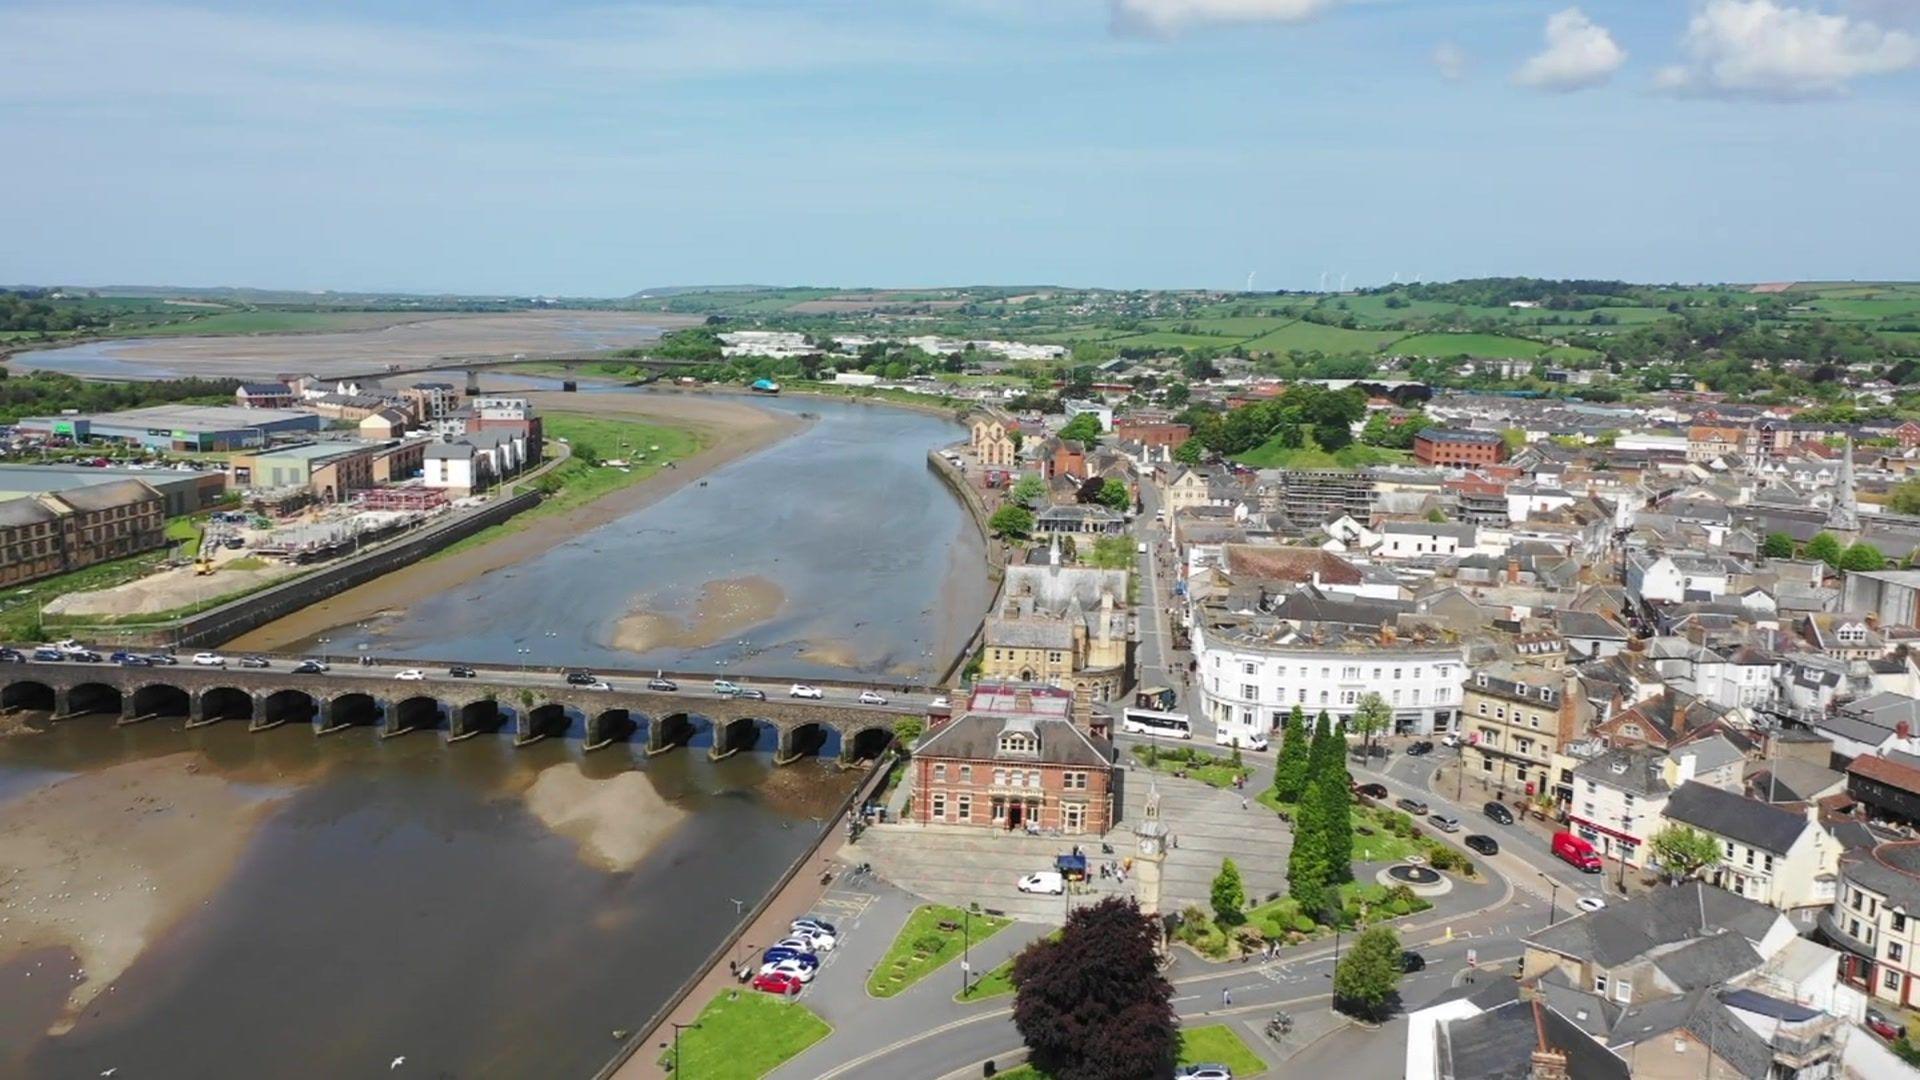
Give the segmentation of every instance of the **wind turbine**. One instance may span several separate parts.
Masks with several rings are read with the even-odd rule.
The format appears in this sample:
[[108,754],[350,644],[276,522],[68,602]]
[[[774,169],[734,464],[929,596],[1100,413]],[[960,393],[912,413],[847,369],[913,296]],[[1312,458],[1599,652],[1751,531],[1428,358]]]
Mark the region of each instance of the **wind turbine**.
[[1323,270],[1320,275],[1318,291],[1322,293],[1326,292],[1326,281],[1329,271]]
[[1250,293],[1253,291],[1256,271],[1250,270],[1246,279],[1244,291]]
[[1343,294],[1346,290],[1349,273],[1343,271],[1340,277],[1339,290]]

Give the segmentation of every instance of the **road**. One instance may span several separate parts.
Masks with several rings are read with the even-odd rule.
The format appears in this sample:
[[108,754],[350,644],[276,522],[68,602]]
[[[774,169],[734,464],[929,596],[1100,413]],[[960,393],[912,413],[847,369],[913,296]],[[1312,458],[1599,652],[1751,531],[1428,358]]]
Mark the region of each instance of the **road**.
[[[1162,560],[1171,567],[1173,555],[1168,545],[1169,529],[1153,517],[1161,505],[1161,495],[1151,484],[1142,484],[1140,493],[1142,510],[1137,520],[1135,536],[1148,550],[1136,559],[1143,584],[1138,616],[1138,638],[1136,660],[1139,686],[1166,686],[1174,691],[1177,703],[1172,711],[1182,711],[1189,701],[1185,682],[1187,653],[1174,649],[1168,612],[1171,582],[1161,568]],[[1201,715],[1190,715],[1197,737],[1211,742],[1211,726]]]

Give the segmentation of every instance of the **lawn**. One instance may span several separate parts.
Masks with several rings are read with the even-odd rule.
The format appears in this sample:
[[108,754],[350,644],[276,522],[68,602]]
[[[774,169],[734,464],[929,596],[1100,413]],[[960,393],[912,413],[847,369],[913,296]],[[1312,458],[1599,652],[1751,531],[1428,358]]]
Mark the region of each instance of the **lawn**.
[[1357,444],[1352,444],[1337,451],[1328,452],[1313,444],[1310,438],[1301,447],[1288,447],[1280,445],[1280,437],[1276,436],[1260,446],[1236,456],[1234,460],[1258,468],[1322,469],[1341,468],[1356,469],[1376,465],[1405,463],[1410,458],[1406,452]]
[[[1355,916],[1364,908],[1369,923],[1428,910],[1433,905],[1428,901],[1408,892],[1396,897],[1389,888],[1374,882],[1351,881],[1339,886],[1341,906]],[[1246,922],[1269,939],[1281,939],[1290,931],[1306,933],[1313,929],[1302,930],[1298,905],[1291,897],[1283,896],[1257,906],[1247,912]],[[1317,925],[1320,921],[1316,918],[1308,920]]]
[[[960,908],[943,905],[923,905],[913,912],[869,977],[867,987],[871,995],[882,998],[894,996],[961,955],[967,940],[982,942],[1011,923],[1008,919],[963,912]],[[942,924],[952,925],[952,929],[943,929]]]
[[1235,766],[1229,757],[1187,747],[1162,747],[1151,745],[1131,747],[1131,753],[1143,763],[1162,773],[1179,774],[1221,789],[1234,788],[1236,779],[1249,776],[1252,770],[1244,765]]
[[[1256,1076],[1268,1068],[1267,1062],[1258,1056],[1238,1034],[1223,1023],[1181,1030],[1177,1061],[1180,1066],[1204,1063],[1222,1063],[1228,1065],[1236,1078]],[[996,1074],[1003,1080],[1050,1080],[1049,1076],[1029,1064]]]
[[[1351,818],[1354,829],[1353,857],[1356,862],[1389,861],[1401,859],[1420,850],[1416,842],[1390,832],[1383,822],[1381,815],[1400,812],[1380,808],[1368,802],[1357,799],[1353,802]],[[1294,812],[1294,806],[1277,801],[1271,787],[1265,787],[1255,800],[1291,819]],[[1363,828],[1371,830],[1371,835],[1360,832]]]
[[[680,1067],[673,1074],[712,1080],[757,1080],[831,1033],[832,1027],[803,1005],[760,992],[744,989],[724,991],[707,1004],[696,1020],[697,1028],[683,1029],[679,1039]],[[662,1066],[672,1068],[673,1053],[671,1048],[658,1059]]]
[[[543,519],[583,506],[619,489],[636,484],[661,471],[669,462],[687,458],[703,448],[701,439],[685,429],[551,411],[544,417],[544,436],[551,441],[566,440],[570,457],[533,482],[549,493],[540,505],[455,543],[431,556],[436,559],[483,545]],[[625,469],[601,464],[610,460],[628,460],[634,463]]]
[[1431,357],[1463,356],[1511,359],[1526,359],[1538,357],[1549,348],[1545,343],[1499,335],[1467,333],[1428,333],[1405,338],[1394,343],[1391,352],[1401,355]]

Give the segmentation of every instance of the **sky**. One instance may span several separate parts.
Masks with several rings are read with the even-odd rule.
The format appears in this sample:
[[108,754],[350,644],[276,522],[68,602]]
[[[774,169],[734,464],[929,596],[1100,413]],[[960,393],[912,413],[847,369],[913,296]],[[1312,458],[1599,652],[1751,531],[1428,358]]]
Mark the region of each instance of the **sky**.
[[0,2],[0,282],[79,285],[134,284],[612,297],[663,285],[754,283],[848,287],[1021,284],[1146,288],[1296,289],[1508,274],[1685,282],[1920,278],[1920,0],[1223,0],[728,0],[583,4],[554,0],[94,3]]

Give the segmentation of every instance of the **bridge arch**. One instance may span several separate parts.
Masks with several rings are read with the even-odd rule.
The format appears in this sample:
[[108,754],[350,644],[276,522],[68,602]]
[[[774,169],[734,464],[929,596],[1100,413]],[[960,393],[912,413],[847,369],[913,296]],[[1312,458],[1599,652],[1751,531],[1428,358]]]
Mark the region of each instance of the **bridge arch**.
[[417,695],[395,702],[389,710],[389,724],[383,735],[396,735],[415,730],[437,730],[446,723],[447,708],[441,701],[429,695]]
[[51,713],[57,709],[57,693],[49,684],[33,680],[17,680],[6,684],[0,691],[0,707],[11,710],[16,709],[40,711]]
[[793,726],[783,730],[776,763],[788,763],[806,756],[819,756],[826,752],[836,732],[824,723],[808,721]]
[[171,718],[190,718],[192,714],[192,698],[189,692],[174,685],[162,683],[153,683],[136,687],[131,690],[131,700],[132,712],[135,717]]
[[895,739],[894,732],[888,727],[870,726],[853,733],[851,738],[843,738],[844,747],[843,754],[850,759],[865,760],[874,760],[884,755]]
[[648,753],[658,753],[670,749],[689,745],[698,735],[702,727],[711,728],[710,722],[695,714],[676,712],[655,718],[649,732]]
[[566,703],[549,701],[533,706],[522,713],[516,734],[516,745],[523,745],[549,737],[564,738],[573,727],[574,717]]
[[369,693],[359,692],[349,692],[334,696],[326,705],[323,732],[337,731],[352,726],[378,726],[384,718],[384,710],[380,702]]
[[315,697],[304,690],[289,688],[279,690],[266,695],[261,704],[261,723],[265,726],[275,726],[285,723],[305,724],[311,726],[320,712],[319,704]]
[[590,712],[586,715],[584,750],[591,751],[617,742],[629,740],[638,731],[640,723],[629,709],[616,707]]
[[70,688],[67,697],[66,715],[73,716],[95,714],[121,716],[124,708],[124,696],[119,687],[101,682],[85,682]]
[[477,735],[497,732],[505,724],[506,716],[497,697],[483,697],[451,708],[449,714],[449,741],[456,741]]
[[754,717],[741,717],[723,722],[715,722],[711,755],[717,758],[740,752],[757,750],[766,740],[765,735],[773,733],[773,741],[777,741],[778,733],[772,724]]
[[223,720],[253,720],[255,704],[253,695],[236,687],[212,687],[200,691],[198,716],[203,724]]

